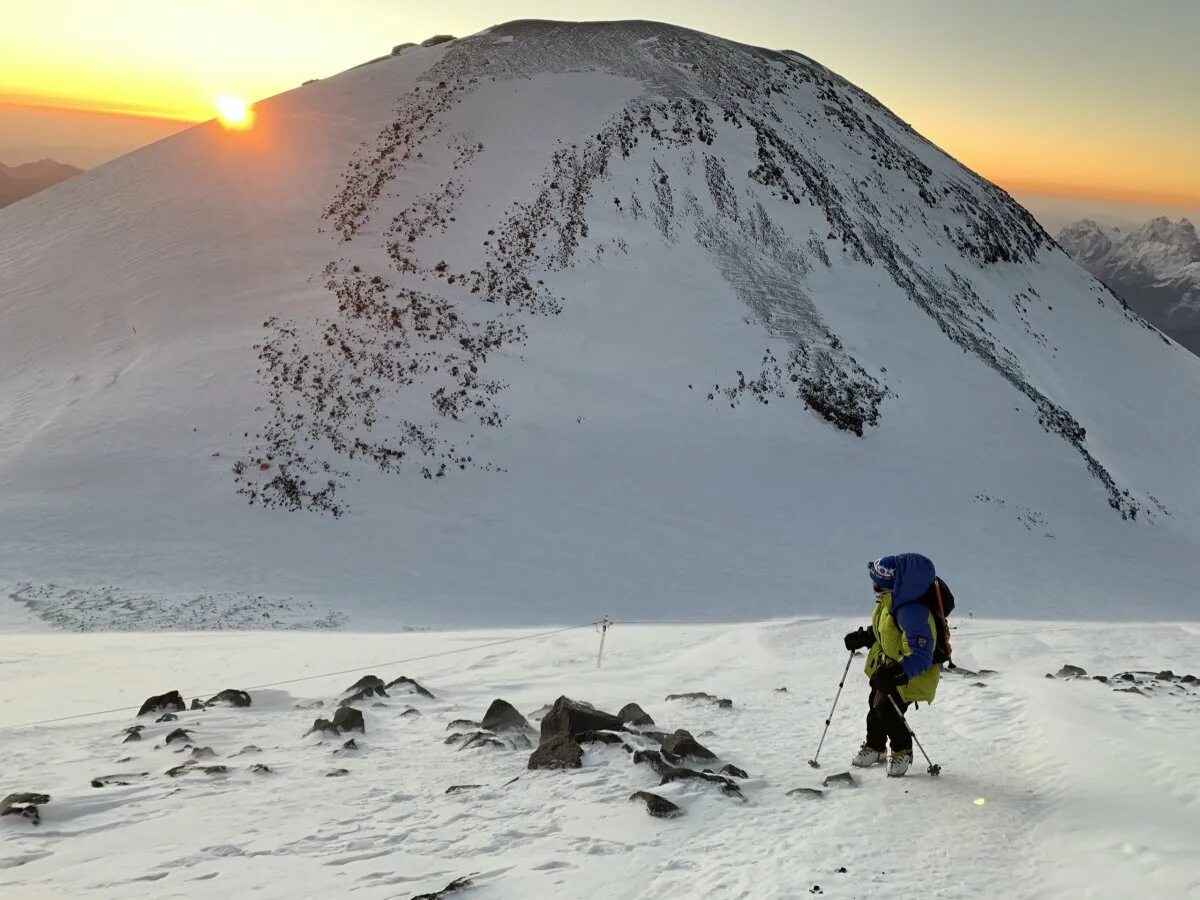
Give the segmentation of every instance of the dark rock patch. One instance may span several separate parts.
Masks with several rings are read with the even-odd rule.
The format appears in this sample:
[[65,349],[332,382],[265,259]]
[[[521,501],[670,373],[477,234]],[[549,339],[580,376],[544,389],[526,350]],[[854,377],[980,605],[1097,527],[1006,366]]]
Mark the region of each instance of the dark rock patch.
[[471,748],[510,749],[510,745],[489,732],[478,731],[465,738],[459,746],[459,752]]
[[205,775],[211,775],[226,774],[228,771],[228,767],[224,765],[214,765],[199,768]]
[[667,733],[651,729],[645,729],[647,730],[628,728],[623,729],[627,733],[643,737],[660,745],[669,736]]
[[731,764],[727,764],[720,769],[719,772],[724,775],[744,779],[749,778],[749,775],[743,770]]
[[260,748],[254,745],[247,745],[231,756],[237,756],[254,753],[258,753],[262,752]]
[[976,687],[987,687],[987,685],[983,682],[977,682],[973,682],[971,686]]
[[165,711],[184,711],[185,703],[179,692],[175,690],[163,694],[149,697],[142,705],[138,712],[138,716]]
[[739,786],[729,778],[708,772],[697,771],[689,768],[671,767],[661,774],[660,784],[664,785],[681,780],[698,780],[720,785],[723,794],[740,799],[744,799]]
[[388,683],[385,687],[394,692],[401,692],[419,695],[431,699],[435,699],[434,694],[421,685],[416,681],[406,676],[402,676]]
[[190,740],[189,736],[193,731],[189,729],[177,728],[169,733],[166,737],[164,743],[168,745],[175,742],[180,741],[186,742]]
[[545,743],[547,739],[555,736],[568,735],[572,736],[591,731],[620,731],[624,723],[618,717],[596,709],[586,702],[572,700],[564,696],[560,696],[540,722],[541,741]]
[[205,706],[226,705],[239,708],[243,708],[251,706],[251,698],[247,691],[236,689],[225,689],[220,692],[205,702]]
[[456,719],[448,724],[446,730],[454,730],[477,729],[481,728],[481,723],[472,720]]
[[419,717],[423,714],[417,709],[413,707],[409,707],[400,713],[400,717],[403,718]]
[[341,734],[339,730],[331,721],[324,718],[317,718],[304,736],[317,732],[326,733],[331,733],[335,735]]
[[443,34],[439,34],[430,37],[421,42],[420,47],[427,48],[452,41],[456,39],[453,35]]
[[548,769],[580,768],[582,764],[582,747],[570,733],[556,733],[544,738],[531,755],[526,768],[531,770]]
[[656,794],[645,791],[638,791],[630,796],[630,801],[639,801],[644,803],[649,815],[658,818],[674,818],[683,814],[684,810],[673,802]]
[[257,774],[271,774],[271,770],[267,765],[259,763],[254,763],[247,768],[249,772]]
[[788,689],[785,685],[784,687],[779,687],[774,690],[775,693],[789,693]]
[[706,692],[685,692],[687,693],[671,694],[666,697],[666,701],[683,700],[704,701],[713,703],[719,708],[727,709],[732,708],[733,704],[732,700],[725,698],[720,698]]
[[443,888],[435,892],[416,895],[410,900],[440,900],[450,894],[459,891],[463,890],[472,886],[472,876],[463,876],[452,881]]
[[664,758],[662,752],[655,750],[638,750],[633,755],[633,761],[634,765],[647,764],[660,776],[674,768]]
[[190,756],[195,759],[213,758],[217,757],[215,751],[210,747],[193,747]]
[[444,794],[448,795],[455,794],[462,792],[481,788],[481,785],[473,784],[466,784],[462,785],[452,785],[445,790]]
[[185,774],[191,770],[194,766],[193,762],[189,761],[166,770],[165,774],[170,777],[175,778]]
[[1088,675],[1083,668],[1068,664],[1060,668],[1056,674],[1058,678],[1081,677]]
[[1180,682],[1184,684],[1193,684],[1197,683],[1199,679],[1195,675],[1187,674],[1181,677]]
[[482,729],[494,732],[509,730],[520,730],[528,727],[528,723],[525,717],[509,703],[502,699],[496,699],[491,703],[482,720],[481,725]]
[[156,724],[161,723],[173,722],[178,720],[178,716],[174,713],[164,713],[155,720]]
[[142,773],[118,774],[103,776],[91,780],[90,785],[94,788],[100,788],[108,786],[127,786],[142,778],[147,777],[149,773],[143,771]]
[[618,712],[618,716],[624,724],[635,726],[651,726],[656,724],[651,716],[644,711],[638,703],[628,703]]
[[49,803],[51,798],[46,794],[34,792],[19,792],[7,795],[0,803],[0,817],[7,816],[19,816],[28,820],[35,825],[40,824],[40,806]]
[[1146,696],[1146,694],[1136,686],[1131,686],[1124,688],[1119,688],[1115,689],[1116,692],[1138,694],[1136,695]]
[[352,685],[342,691],[340,696],[345,697],[358,694],[387,696],[384,681],[376,675],[370,674],[362,677]]
[[1155,679],[1161,681],[1175,681],[1175,674],[1170,670],[1165,670],[1155,674]]
[[332,721],[333,726],[338,729],[339,733],[349,731],[356,731],[365,734],[365,723],[363,715],[360,711],[352,707],[339,707]]
[[1044,677],[1047,679],[1051,679],[1052,680],[1054,679],[1054,675],[1050,673],[1046,673]]
[[203,703],[197,698],[193,698],[192,702],[191,700],[190,710],[194,711],[198,710],[202,710],[205,708]]
[[340,749],[349,752],[356,751],[359,749],[359,745],[355,739],[351,738],[344,743]]
[[122,743],[141,741],[142,737],[140,731],[132,731],[127,733]]
[[666,736],[662,743],[663,752],[679,756],[689,756],[701,759],[717,759],[716,755],[702,745],[687,731],[683,729],[678,729],[671,735]]
[[819,799],[824,797],[824,792],[818,789],[805,787],[801,787],[788,791],[786,796],[798,797],[806,799]]
[[1132,682],[1136,681],[1135,676],[1130,672],[1125,672],[1115,676],[1122,680]]
[[1107,684],[1109,683],[1109,677],[1101,675],[1097,675],[1092,677],[1093,679],[1102,683]]
[[332,770],[327,773],[325,777],[341,777],[345,776],[349,774],[349,770],[342,768]]
[[575,736],[576,741],[581,744],[590,743],[603,743],[609,745],[623,745],[624,741],[618,734],[606,731],[586,731]]
[[858,787],[858,783],[849,772],[843,772],[826,777],[823,782],[823,787],[836,787],[847,788]]

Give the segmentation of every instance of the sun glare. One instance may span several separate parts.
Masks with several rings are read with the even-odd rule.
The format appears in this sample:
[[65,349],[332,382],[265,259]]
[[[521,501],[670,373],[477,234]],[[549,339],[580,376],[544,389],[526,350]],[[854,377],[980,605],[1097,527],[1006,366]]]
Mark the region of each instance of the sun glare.
[[253,126],[254,114],[252,107],[245,101],[239,98],[225,95],[216,98],[215,104],[220,122],[226,129],[235,130],[245,130]]

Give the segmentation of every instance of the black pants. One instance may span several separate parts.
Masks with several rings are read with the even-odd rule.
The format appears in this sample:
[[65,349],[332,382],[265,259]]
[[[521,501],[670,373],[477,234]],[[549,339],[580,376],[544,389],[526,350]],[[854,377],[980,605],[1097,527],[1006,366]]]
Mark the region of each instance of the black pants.
[[[866,743],[870,748],[881,751],[885,750],[889,741],[892,752],[912,751],[912,737],[906,727],[903,719],[889,701],[887,695],[872,689],[870,697],[870,707],[866,718],[867,730]],[[891,694],[902,712],[907,711],[909,704],[901,699],[894,690]]]

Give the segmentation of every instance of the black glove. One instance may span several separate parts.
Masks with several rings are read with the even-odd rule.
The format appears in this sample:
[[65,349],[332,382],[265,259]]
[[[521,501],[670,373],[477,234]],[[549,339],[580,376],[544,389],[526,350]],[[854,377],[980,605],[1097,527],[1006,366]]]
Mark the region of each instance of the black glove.
[[869,681],[871,687],[880,692],[887,693],[908,683],[909,679],[898,663],[893,661],[880,666],[871,677]]
[[848,651],[854,651],[860,649],[866,649],[872,646],[875,641],[873,633],[868,629],[864,628],[860,628],[847,634],[844,639],[844,645]]

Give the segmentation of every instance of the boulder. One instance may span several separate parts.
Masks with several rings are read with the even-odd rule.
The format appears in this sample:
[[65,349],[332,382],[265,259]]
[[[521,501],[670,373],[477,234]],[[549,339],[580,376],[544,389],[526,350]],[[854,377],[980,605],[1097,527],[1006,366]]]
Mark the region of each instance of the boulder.
[[371,674],[362,677],[352,685],[342,691],[340,696],[347,696],[360,693],[364,693],[373,694],[377,692],[379,696],[386,696],[384,680],[375,675]]
[[1174,681],[1175,677],[1174,673],[1170,670],[1165,670],[1156,674],[1155,679],[1161,681]]
[[193,747],[190,756],[195,759],[215,758],[217,753],[210,747]]
[[672,818],[680,816],[684,813],[683,809],[671,801],[656,794],[645,791],[638,791],[630,796],[630,801],[639,801],[644,803],[649,815],[658,818]]
[[484,731],[478,731],[470,735],[466,736],[459,747],[459,751],[474,747],[479,748],[511,749],[509,745],[492,734]]
[[388,683],[385,687],[394,693],[401,693],[414,694],[426,697],[430,699],[435,699],[434,695],[416,681],[406,676],[402,676]]
[[818,789],[812,788],[802,787],[788,791],[786,795],[796,797],[807,799],[816,799],[823,798],[824,792]]
[[197,698],[193,698],[192,702],[191,700],[190,710],[194,711],[198,710],[202,710],[205,708],[203,703]]
[[429,37],[420,43],[420,46],[425,48],[432,47],[437,45],[455,40],[454,36],[446,34],[440,34]]
[[155,720],[156,723],[163,723],[178,721],[178,716],[173,713],[164,713]]
[[1095,680],[1105,684],[1109,683],[1109,677],[1101,675],[1096,675],[1092,677]]
[[726,777],[707,772],[697,771],[692,769],[679,767],[671,767],[661,774],[660,784],[664,785],[681,780],[698,780],[720,785],[722,793],[740,799],[744,798],[737,783]]
[[266,764],[256,763],[248,767],[249,772],[257,774],[270,774],[271,770]]
[[706,692],[687,692],[678,694],[671,694],[666,697],[666,701],[681,700],[700,700],[713,703],[720,708],[727,709],[732,708],[733,704],[732,700],[725,698],[720,698]]
[[442,900],[453,893],[467,889],[473,885],[472,876],[462,876],[451,881],[442,889],[429,893],[423,893],[412,897],[411,900]]
[[391,52],[392,57],[398,55],[405,50],[416,45],[414,42],[406,42],[394,46]]
[[164,740],[166,745],[179,741],[187,742],[192,731],[188,729],[178,728],[169,733]]
[[423,714],[417,709],[413,707],[409,707],[400,713],[400,717],[405,718],[418,717]]
[[40,824],[40,806],[50,802],[50,795],[34,792],[19,792],[7,795],[0,803],[0,817],[7,816],[19,816],[28,820],[35,825]]
[[491,703],[482,720],[481,725],[482,729],[494,732],[509,730],[521,730],[528,727],[528,723],[524,716],[504,699],[496,699]]
[[743,779],[749,778],[748,774],[743,770],[728,763],[719,770],[720,774]]
[[341,734],[339,730],[330,720],[322,718],[317,718],[304,736],[317,732],[326,733],[331,733],[335,735]]
[[326,777],[341,777],[345,776],[349,774],[349,770],[342,768],[338,768],[326,773]]
[[237,689],[225,689],[220,692],[205,702],[205,706],[224,705],[241,708],[248,707],[251,705],[251,696],[245,691]]
[[225,774],[229,771],[226,765],[214,765],[212,766],[200,767],[200,771],[207,775],[212,775]]
[[149,697],[142,705],[137,715],[140,716],[152,713],[157,713],[166,710],[179,712],[185,710],[185,703],[179,692],[175,690],[163,694]]
[[1130,693],[1145,696],[1145,693],[1136,686],[1131,686],[1124,688],[1117,688],[1115,692]]
[[570,733],[557,733],[545,738],[530,756],[527,766],[529,770],[548,769],[581,768],[583,749]]
[[1184,684],[1195,684],[1199,679],[1195,676],[1190,674],[1186,674],[1180,678],[1180,682]]
[[255,745],[246,745],[241,750],[231,755],[236,756],[253,753],[258,753],[262,752],[260,748]]
[[551,738],[565,735],[572,736],[591,731],[619,731],[623,725],[621,719],[611,714],[596,709],[587,703],[560,696],[553,705],[550,711],[542,719],[540,725],[541,742],[544,743]]
[[788,693],[788,687],[785,686],[774,689],[774,693]]
[[650,726],[656,724],[650,715],[645,712],[637,703],[628,703],[619,711],[618,716],[624,724],[635,726]]
[[447,725],[446,730],[451,730],[480,729],[480,723],[472,720],[456,719]]
[[825,777],[823,784],[824,787],[847,787],[851,788],[859,786],[857,782],[849,772],[844,772]]
[[140,731],[130,731],[126,736],[122,743],[134,742],[143,740]]
[[175,778],[187,773],[194,767],[194,763],[190,760],[182,764],[172,767],[164,773],[169,777]]
[[687,731],[683,729],[677,729],[672,735],[668,735],[662,742],[662,748],[664,752],[678,756],[690,756],[700,759],[717,759],[716,755],[702,745]]
[[660,751],[652,750],[639,750],[634,752],[633,757],[633,764],[638,765],[646,763],[660,776],[671,770],[674,767],[667,762]]
[[1056,674],[1059,678],[1076,677],[1086,676],[1086,672],[1083,668],[1068,664],[1061,667]]
[[452,785],[445,790],[444,794],[448,795],[452,794],[456,794],[464,791],[477,789],[483,786],[475,784],[465,784],[463,785]]
[[99,777],[91,780],[90,785],[94,788],[100,788],[108,786],[127,786],[146,776],[150,773],[142,772],[143,773],[117,774]]
[[365,723],[362,712],[352,707],[340,707],[336,712],[332,721],[333,726],[341,732],[356,731],[365,734]]
[[340,749],[347,752],[357,751],[359,749],[359,745],[355,739],[351,738],[344,743]]

